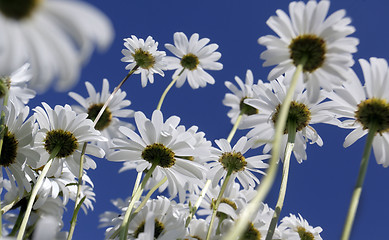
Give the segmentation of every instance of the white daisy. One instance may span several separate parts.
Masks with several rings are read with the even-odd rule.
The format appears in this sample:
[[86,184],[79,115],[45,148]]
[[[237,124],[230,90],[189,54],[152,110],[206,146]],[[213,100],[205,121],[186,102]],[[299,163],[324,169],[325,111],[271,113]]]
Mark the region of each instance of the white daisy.
[[307,220],[303,219],[301,215],[299,213],[299,218],[292,214],[291,213],[289,217],[284,217],[281,221],[281,223],[278,228],[282,233],[282,240],[298,240],[302,239],[313,240],[322,240],[320,233],[322,232],[322,228],[321,227],[317,227],[313,228],[314,227],[310,226]]
[[[185,215],[183,215],[175,208],[176,204],[175,202],[171,201],[165,197],[159,197],[156,199],[152,199],[148,200],[145,206],[136,215],[129,224],[128,234],[127,239],[156,239],[160,240],[165,239],[167,240],[172,239],[179,239],[185,236]],[[122,220],[128,204],[119,199],[113,203],[120,209],[121,213],[119,214],[112,212],[106,212],[100,216],[100,227],[104,227],[109,226],[106,230],[106,238],[110,238],[117,239],[117,236],[113,236],[119,229],[123,219]]]
[[[54,159],[52,165],[47,174],[48,177],[53,176],[59,176],[62,172],[64,162],[66,165],[75,176],[78,176],[80,164],[81,151],[85,142],[96,141],[106,141],[105,137],[101,136],[100,132],[94,129],[93,122],[89,119],[87,119],[87,114],[76,114],[68,104],[63,107],[58,105],[53,109],[47,104],[43,102],[42,104],[44,108],[36,106],[34,115],[39,126],[35,139],[34,149],[40,153],[41,157],[39,162],[36,167],[38,168],[46,164],[52,151],[57,147],[61,146],[60,151]],[[86,153],[100,158],[104,156],[104,151],[100,148],[89,143],[86,148]],[[87,169],[96,167],[95,163],[89,156],[85,155],[85,159],[84,168]]]
[[252,172],[263,174],[265,173],[261,169],[267,168],[268,164],[263,162],[263,160],[270,158],[270,155],[259,155],[246,158],[243,156],[251,147],[253,143],[252,141],[247,141],[247,137],[241,137],[232,149],[229,142],[226,139],[214,140],[220,149],[214,148],[212,150],[212,154],[210,158],[211,162],[208,164],[210,169],[207,174],[207,178],[212,180],[212,186],[215,187],[219,183],[220,179],[225,179],[227,172],[231,170],[231,183],[236,178],[245,189],[248,189],[250,186],[255,187],[256,184],[259,184],[259,180]]
[[[7,108],[5,108],[5,123],[6,131],[4,135],[0,161],[0,166],[4,169],[0,171],[1,179],[3,174],[3,170],[5,171],[12,186],[12,192],[6,193],[5,199],[9,201],[13,200],[13,198],[23,196],[25,191],[30,192],[31,190],[31,185],[30,180],[35,181],[34,172],[29,168],[28,164],[35,164],[39,161],[40,155],[30,148],[33,142],[33,118],[27,118],[29,114],[29,108],[27,107],[23,108],[21,112],[16,110],[12,102],[11,101]],[[18,192],[14,190],[18,188]],[[17,187],[14,184],[17,183]]]
[[207,83],[214,84],[215,82],[214,78],[204,70],[220,70],[224,67],[221,63],[217,62],[221,58],[221,53],[216,52],[218,45],[214,43],[207,45],[211,39],[205,38],[199,39],[199,34],[196,33],[191,36],[189,40],[185,34],[181,32],[176,32],[174,35],[174,42],[175,46],[171,44],[165,44],[165,47],[177,57],[166,57],[167,67],[170,70],[177,69],[173,75],[174,78],[181,74],[177,80],[176,86],[180,87],[184,84],[186,79],[187,79],[190,86],[194,89],[201,87],[205,87]]
[[387,149],[389,149],[389,124],[388,120],[389,114],[389,69],[387,61],[381,58],[370,58],[370,63],[364,59],[360,59],[359,61],[363,71],[364,81],[365,83],[363,87],[354,71],[350,70],[349,80],[343,84],[343,87],[335,88],[333,93],[327,95],[333,101],[328,103],[330,110],[343,120],[341,127],[355,129],[345,138],[344,147],[348,147],[368,133],[373,124],[377,129],[378,134],[375,135],[373,142],[373,150],[377,163],[381,164],[385,167],[389,167],[389,159]]
[[[29,100],[35,97],[35,91],[27,87],[28,82],[31,80],[32,75],[30,74],[29,67],[30,65],[26,63],[15,71],[9,76],[0,77],[0,88],[7,87],[9,92],[8,100],[13,102],[17,110],[24,108],[25,104],[29,103]],[[0,89],[0,97],[2,98],[1,105],[3,101],[3,96],[4,92],[3,89]]]
[[[225,86],[233,93],[226,93],[223,100],[223,104],[231,108],[227,115],[231,119],[231,123],[234,124],[240,114],[248,115],[257,114],[258,110],[244,103],[244,100],[248,98],[252,98],[254,95],[252,87],[254,83],[253,75],[251,70],[247,70],[246,74],[245,83],[237,76],[235,76],[235,80],[238,85],[241,88],[239,89],[232,83],[228,81],[225,82]],[[261,84],[260,86],[266,86]],[[259,80],[258,82],[263,82]]]
[[[245,100],[245,103],[257,109],[259,113],[246,117],[241,124],[242,129],[252,128],[246,136],[257,140],[257,144],[254,144],[254,148],[264,144],[266,144],[262,152],[266,153],[270,152],[275,131],[275,123],[282,103],[283,103],[288,87],[286,83],[292,76],[292,72],[288,71],[285,76],[280,76],[277,80],[271,81],[272,88],[268,88],[263,91],[264,87],[258,86],[254,86],[255,98]],[[291,121],[296,124],[296,133],[293,151],[296,159],[299,163],[307,159],[306,150],[306,143],[310,140],[311,144],[315,143],[322,147],[323,141],[311,125],[317,123],[323,123],[338,122],[335,118],[326,111],[323,111],[324,107],[320,103],[326,98],[319,93],[317,101],[311,103],[309,100],[301,78],[298,83],[293,96],[288,116],[287,123]],[[281,152],[280,157],[283,158],[286,145],[288,140],[287,127],[285,127],[284,134],[281,141]]]
[[[116,137],[124,137],[117,129],[121,126],[124,126],[133,129],[132,125],[121,120],[118,118],[128,118],[133,117],[134,111],[129,109],[124,109],[132,103],[128,100],[125,100],[126,92],[119,89],[113,97],[94,129],[101,131],[101,134],[108,139],[112,139]],[[72,106],[72,109],[79,114],[84,113],[88,113],[88,118],[94,121],[103,106],[111,94],[109,90],[109,83],[107,79],[103,79],[102,91],[97,93],[91,82],[85,82],[85,84],[89,95],[86,99],[74,92],[70,92],[68,95],[78,102],[82,106]],[[107,152],[112,143],[108,141],[107,142],[93,141],[92,143],[96,144]]]
[[346,17],[344,9],[337,11],[326,18],[330,4],[328,0],[323,0],[318,3],[315,0],[305,3],[301,1],[297,2],[290,2],[289,9],[290,18],[286,13],[280,9],[276,11],[277,16],[273,16],[268,19],[267,24],[278,36],[268,35],[258,39],[259,44],[266,46],[267,50],[261,54],[261,58],[265,60],[264,66],[278,65],[269,73],[268,80],[273,80],[290,69],[294,70],[296,66],[305,62],[303,70],[310,101],[316,101],[319,94],[320,87],[330,91],[334,85],[341,86],[342,80],[346,80],[347,71],[354,63],[353,59],[351,54],[357,52],[358,38],[346,37],[355,31],[354,27],[350,26],[351,19]]
[[124,45],[127,49],[123,49],[121,53],[125,56],[120,60],[123,62],[129,62],[125,69],[130,71],[136,66],[140,67],[133,73],[137,74],[141,73],[141,80],[142,88],[146,86],[148,81],[153,84],[154,80],[154,73],[158,73],[159,75],[164,76],[164,72],[162,71],[166,69],[165,57],[166,53],[163,51],[157,51],[158,43],[159,42],[155,42],[151,36],[148,36],[146,40],[140,39],[133,35],[129,38],[124,39],[125,42]]
[[[258,209],[254,215],[253,214],[252,220],[248,226],[248,228],[241,235],[240,239],[265,239],[267,234],[270,223],[274,213],[273,209],[269,208],[267,204],[261,203]],[[222,222],[222,233],[228,233],[233,226],[234,222],[230,219],[227,219]],[[278,240],[281,239],[281,233],[278,228],[276,228],[272,239]]]
[[167,187],[172,198],[179,192],[181,197],[185,195],[185,183],[195,179],[203,179],[205,167],[197,162],[188,160],[193,156],[197,155],[196,151],[187,140],[192,138],[192,133],[176,131],[180,118],[176,116],[172,116],[164,122],[162,112],[158,110],[154,110],[151,120],[147,119],[145,115],[141,112],[135,112],[135,120],[139,135],[129,128],[121,127],[118,129],[129,139],[113,139],[114,148],[119,150],[108,155],[107,159],[111,161],[128,161],[133,163],[132,165],[139,173],[151,168],[152,164],[157,166],[152,174],[152,178],[158,182],[166,176],[167,180],[160,188],[161,191]]
[[[217,218],[220,216],[224,218],[229,217],[233,219],[236,219],[241,211],[245,208],[247,204],[255,195],[256,191],[251,186],[247,189],[241,189],[240,184],[235,182],[230,183],[223,194],[218,210]],[[203,200],[200,205],[201,208],[196,212],[197,215],[204,216],[208,216],[207,218],[209,221],[213,211],[213,207],[220,191],[220,186],[218,185],[214,188],[209,188]],[[193,203],[197,201],[198,195],[191,195],[190,201]]]
[[8,75],[26,62],[30,62],[33,77],[30,82],[30,86],[40,91],[46,90],[54,79],[58,79],[55,88],[62,91],[70,88],[75,84],[79,76],[82,63],[86,62],[91,54],[95,44],[101,49],[108,47],[113,39],[113,29],[109,20],[98,10],[85,2],[77,1],[47,0],[34,0],[25,2],[7,1],[0,5],[0,28],[2,32],[0,39],[0,63],[0,75]]

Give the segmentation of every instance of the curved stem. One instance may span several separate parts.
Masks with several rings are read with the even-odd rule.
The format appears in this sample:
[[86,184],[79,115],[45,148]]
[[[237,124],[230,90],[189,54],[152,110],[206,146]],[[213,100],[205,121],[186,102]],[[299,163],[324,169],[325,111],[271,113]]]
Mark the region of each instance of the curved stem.
[[134,184],[133,193],[132,191],[132,196],[134,195],[139,186],[141,180],[142,174],[142,172],[138,172],[136,180]]
[[212,230],[213,225],[216,215],[219,205],[222,199],[222,197],[228,184],[230,178],[232,174],[232,172],[230,169],[227,173],[221,188],[216,202],[214,206],[213,207],[213,212],[211,220],[209,224],[206,240],[209,240]]
[[167,177],[165,176],[161,181],[150,190],[144,198],[141,203],[134,212],[134,213],[138,213],[143,207],[147,202],[148,200],[151,196],[161,185],[167,181]]
[[297,67],[284,100],[281,106],[280,113],[277,121],[275,125],[275,134],[272,146],[272,157],[270,161],[269,167],[261,183],[258,187],[256,196],[252,200],[246,207],[243,212],[239,218],[236,222],[233,228],[232,227],[224,240],[234,240],[238,238],[243,232],[246,228],[251,218],[258,208],[260,204],[266,196],[273,184],[276,174],[278,165],[277,162],[279,160],[280,144],[283,133],[285,128],[287,117],[292,99],[298,80],[299,76],[302,72],[303,66],[305,64],[299,64]]
[[187,228],[189,226],[190,222],[195,214],[201,203],[211,183],[211,181],[212,180],[208,179],[205,185],[200,194],[200,195],[195,204],[190,210],[190,214],[186,220],[186,222],[185,227]]
[[374,137],[376,133],[376,128],[372,126],[369,130],[365,146],[363,155],[361,161],[359,172],[357,180],[352,196],[343,230],[341,240],[349,240],[351,232],[360,197],[362,190],[362,188],[366,173],[370,155],[372,145]]
[[154,170],[157,166],[156,164],[152,164],[151,168],[148,170],[141,184],[136,191],[130,202],[125,214],[122,224],[120,228],[120,239],[122,240],[126,240],[127,238],[129,223],[129,219],[133,209],[134,205],[140,198],[143,192],[143,190],[148,180],[151,176]]
[[94,121],[94,126],[95,126],[101,117],[107,107],[111,101],[112,101],[113,97],[116,93],[126,81],[139,67],[137,64],[126,76],[118,85],[111,94],[108,98],[103,106],[100,110]]
[[296,126],[297,125],[292,122],[288,124],[288,141],[285,149],[285,153],[284,157],[283,166],[282,180],[281,184],[278,198],[274,213],[267,233],[266,240],[272,240],[273,238],[274,232],[280,216],[280,214],[282,210],[285,197],[286,193],[288,178],[289,171],[290,161],[291,156],[294,145],[295,138],[296,134]]
[[158,103],[156,110],[160,110],[163,102],[168,92],[171,88],[181,75],[184,72],[185,68],[183,68],[179,74],[174,78],[166,88],[161,96],[161,97]]
[[78,206],[80,203],[80,195],[82,183],[83,169],[85,153],[87,145],[87,143],[86,141],[83,145],[82,152],[81,151],[80,161],[79,176],[77,186],[77,192],[75,202],[72,219],[71,220],[70,224],[71,224],[67,240],[71,240],[74,233],[75,228],[77,219],[78,211],[80,208],[80,206]]
[[243,113],[240,113],[240,114],[235,122],[235,123],[231,131],[228,136],[227,141],[230,143],[233,137],[237,130],[241,120],[243,116]]
[[19,231],[17,236],[17,240],[22,240],[23,238],[24,233],[26,229],[27,224],[35,199],[36,196],[42,184],[47,173],[51,166],[53,160],[56,156],[60,150],[62,146],[57,145],[53,150],[48,161],[44,167],[42,171],[37,180],[36,184],[35,184],[30,197],[24,217]]

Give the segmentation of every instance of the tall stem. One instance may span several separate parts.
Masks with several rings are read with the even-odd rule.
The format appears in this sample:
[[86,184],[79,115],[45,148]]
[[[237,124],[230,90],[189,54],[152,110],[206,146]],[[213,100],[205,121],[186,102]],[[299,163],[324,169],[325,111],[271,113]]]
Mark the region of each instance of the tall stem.
[[298,65],[294,74],[285,98],[281,106],[280,113],[278,117],[277,121],[275,125],[275,134],[272,146],[272,157],[270,161],[269,167],[266,174],[257,189],[257,194],[247,206],[244,210],[235,224],[233,228],[231,228],[225,240],[234,240],[238,238],[243,232],[246,229],[251,218],[258,208],[260,204],[266,196],[273,184],[276,174],[278,165],[277,162],[279,158],[280,146],[281,139],[284,131],[289,110],[292,99],[299,77],[302,72],[303,67],[304,63]]
[[163,184],[167,181],[167,177],[166,176],[160,181],[151,189],[150,190],[144,198],[141,203],[136,209],[134,212],[135,213],[137,213],[142,209],[145,204],[146,206],[146,204],[148,200],[155,191]]
[[[77,219],[78,211],[81,208],[78,206],[80,203],[80,195],[82,183],[84,158],[86,149],[88,143],[86,142],[85,142],[81,153],[79,174],[77,187],[77,191],[73,213],[72,219],[71,220],[71,224],[67,240],[71,240],[73,236],[76,224]],[[105,110],[109,104],[112,100],[114,96],[121,87],[126,81],[139,67],[137,64],[125,77],[118,85],[111,94],[106,101],[103,106],[94,120],[93,125],[94,127],[100,119]]]
[[228,184],[230,178],[232,174],[232,172],[230,169],[227,173],[221,188],[216,202],[213,207],[213,212],[209,226],[207,234],[206,240],[209,240],[211,235],[212,230],[214,221],[216,216],[217,211],[223,195]]
[[359,172],[357,180],[352,196],[348,212],[344,226],[342,235],[341,240],[349,240],[351,232],[360,197],[367,169],[370,156],[371,148],[376,131],[378,129],[374,126],[370,128],[368,133],[363,155],[361,161]]
[[157,166],[156,164],[152,164],[151,168],[150,168],[142,181],[141,185],[140,185],[135,193],[131,199],[128,207],[124,216],[122,224],[120,228],[120,240],[126,240],[127,238],[129,223],[130,216],[132,212],[135,202],[139,200],[142,194],[144,188],[148,180],[151,176],[154,170]]
[[199,197],[196,202],[193,208],[191,209],[190,210],[190,214],[186,220],[185,228],[186,227],[188,227],[190,222],[195,214],[201,203],[211,183],[211,181],[212,180],[208,179],[204,187],[201,192]]
[[285,153],[284,157],[283,166],[282,180],[281,184],[278,198],[274,213],[267,233],[266,240],[272,240],[276,226],[280,216],[280,214],[282,210],[285,197],[286,193],[288,178],[289,171],[290,161],[291,156],[294,145],[295,138],[296,134],[296,124],[292,122],[291,122],[289,123],[288,124],[288,141],[285,149]]
[[36,196],[42,184],[47,173],[51,166],[53,159],[56,157],[62,146],[56,146],[53,150],[48,161],[44,167],[42,171],[37,180],[36,184],[35,184],[30,197],[24,217],[19,231],[17,236],[17,240],[22,240],[26,229],[27,224],[35,199]]
[[230,142],[231,142],[231,141],[237,130],[243,116],[243,113],[240,113],[240,114],[235,122],[235,123],[231,131],[228,136],[227,141]]
[[161,96],[161,97],[157,106],[157,109],[155,110],[160,110],[163,102],[168,92],[178,79],[183,72],[184,72],[185,68],[183,68],[180,72],[171,82],[166,88]]
[[80,195],[82,183],[83,169],[85,153],[87,145],[87,143],[86,141],[83,145],[82,152],[81,151],[80,161],[79,176],[77,186],[77,192],[75,202],[72,219],[71,220],[71,224],[67,240],[71,240],[74,233],[75,228],[77,220],[78,210],[81,208],[78,206],[80,203]]

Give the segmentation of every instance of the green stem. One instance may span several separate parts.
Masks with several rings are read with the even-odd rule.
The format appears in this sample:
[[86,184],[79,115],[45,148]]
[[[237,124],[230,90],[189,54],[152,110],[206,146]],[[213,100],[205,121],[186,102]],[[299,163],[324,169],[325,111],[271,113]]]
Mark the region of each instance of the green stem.
[[349,240],[350,236],[358,205],[366,173],[373,141],[377,128],[374,126],[370,128],[368,133],[363,155],[361,161],[359,172],[357,180],[352,196],[348,212],[344,226],[342,235],[341,240]]
[[[4,136],[7,132],[8,130],[5,124],[5,113],[3,108],[1,112],[0,123],[0,130],[1,128],[0,135],[0,155],[1,157],[2,148],[4,140]],[[6,107],[8,103],[9,93],[9,89],[6,88],[5,94],[3,102],[3,106]],[[2,212],[0,212],[0,238],[2,235]],[[1,198],[0,200],[1,202]]]
[[22,240],[24,235],[29,217],[37,194],[42,184],[47,173],[50,168],[54,158],[56,157],[62,146],[59,145],[55,147],[50,155],[48,162],[47,162],[37,180],[36,184],[35,184],[30,197],[27,207],[26,212],[24,217],[19,231],[17,236],[17,240]]
[[292,99],[299,77],[302,72],[304,64],[299,64],[297,67],[284,100],[281,106],[280,113],[276,122],[275,127],[275,134],[272,146],[272,157],[270,161],[269,167],[266,174],[257,189],[257,194],[247,206],[236,222],[233,228],[232,227],[224,240],[234,240],[238,238],[243,232],[247,227],[251,218],[258,208],[260,204],[266,196],[273,184],[276,175],[278,164],[280,148],[280,143],[285,127],[289,109]]
[[185,68],[183,68],[180,72],[171,82],[166,88],[161,96],[161,97],[157,106],[156,110],[160,110],[163,102],[168,92],[174,84],[178,79],[183,72],[184,72]]
[[138,172],[136,180],[134,184],[133,193],[132,191],[132,196],[134,195],[139,186],[141,180],[142,174],[142,172]]
[[100,110],[94,121],[94,126],[95,126],[101,117],[107,107],[112,100],[114,96],[116,93],[126,81],[139,67],[137,64],[126,76],[118,85],[111,94],[108,98],[103,106]]
[[227,141],[230,143],[237,130],[241,120],[243,116],[243,113],[240,113],[240,114],[235,122],[235,123],[231,131],[228,136]]
[[166,176],[159,182],[158,183],[158,184],[153,187],[144,198],[141,203],[134,212],[134,213],[138,213],[143,207],[146,204],[148,200],[151,196],[161,185],[167,181],[167,177]]
[[22,204],[20,207],[20,209],[18,217],[11,232],[8,236],[15,236],[18,231],[19,230],[24,216],[26,211],[26,204]]
[[125,214],[122,224],[120,228],[120,239],[122,240],[126,240],[127,238],[129,223],[129,219],[133,209],[134,205],[140,198],[143,192],[145,186],[148,180],[151,176],[154,170],[157,166],[157,164],[152,164],[151,168],[148,170],[141,184],[136,191],[130,202]]
[[221,188],[216,202],[213,207],[213,212],[209,226],[207,234],[206,240],[209,240],[211,235],[212,230],[214,221],[215,219],[218,208],[219,205],[222,199],[222,197],[228,184],[230,178],[232,174],[232,172],[230,169],[227,173]]
[[283,166],[282,180],[279,194],[277,202],[270,225],[267,233],[266,240],[272,240],[273,238],[274,232],[280,216],[280,214],[282,210],[285,197],[286,193],[288,178],[289,171],[290,161],[291,156],[294,145],[295,138],[296,134],[296,124],[292,122],[291,121],[288,125],[288,141],[285,149],[285,153],[284,157]]
[[191,220],[195,214],[201,203],[211,183],[211,181],[212,180],[208,179],[204,187],[201,192],[201,193],[194,206],[190,211],[190,215],[188,217],[186,221],[186,223],[185,227],[188,227]]
[[80,203],[80,194],[81,190],[83,173],[83,169],[85,153],[87,145],[87,143],[86,141],[83,145],[82,152],[81,151],[80,161],[79,176],[77,186],[77,192],[75,202],[72,219],[71,220],[70,224],[71,224],[67,240],[71,240],[74,233],[75,228],[77,219],[78,211],[80,208],[80,206],[78,206]]

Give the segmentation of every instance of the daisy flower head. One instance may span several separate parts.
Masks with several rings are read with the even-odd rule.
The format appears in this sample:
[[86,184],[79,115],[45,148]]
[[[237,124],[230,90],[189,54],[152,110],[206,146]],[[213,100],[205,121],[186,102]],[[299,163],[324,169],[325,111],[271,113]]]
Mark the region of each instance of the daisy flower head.
[[162,185],[159,190],[162,191],[167,187],[172,198],[176,196],[178,191],[181,197],[185,197],[185,191],[184,187],[187,182],[198,179],[203,179],[205,168],[202,164],[189,160],[196,154],[196,150],[190,144],[187,140],[192,138],[192,134],[188,132],[176,131],[181,118],[173,116],[164,121],[163,116],[161,111],[155,109],[150,120],[141,112],[135,112],[135,118],[136,126],[139,132],[139,134],[126,127],[120,127],[119,129],[128,139],[113,139],[114,148],[118,150],[108,155],[107,159],[111,161],[128,161],[139,173],[149,169],[153,166],[156,166],[151,178],[159,182],[166,176],[168,180]]
[[[48,104],[42,102],[43,107],[35,107],[34,117],[36,118],[39,129],[35,138],[34,148],[41,156],[36,168],[39,168],[46,164],[51,154],[55,149],[59,148],[59,152],[53,160],[53,162],[47,174],[48,177],[53,176],[59,176],[62,172],[64,162],[74,176],[78,176],[80,164],[81,151],[84,143],[92,141],[106,141],[107,139],[102,136],[100,132],[94,129],[92,120],[87,119],[87,114],[78,114],[72,110],[69,105],[61,106],[57,105],[53,110]],[[103,157],[105,153],[102,149],[94,145],[88,144],[85,153],[98,157]],[[96,163],[87,155],[85,155],[84,169],[96,168]]]
[[282,234],[282,238],[280,239],[291,240],[298,240],[302,239],[311,240],[322,240],[320,233],[322,232],[322,228],[320,227],[315,227],[310,226],[307,220],[303,219],[301,215],[299,213],[298,218],[294,215],[292,214],[291,213],[289,217],[284,217],[281,221],[281,223],[278,228],[279,228]]
[[[159,197],[156,199],[149,199],[146,204],[137,214],[129,224],[128,234],[127,239],[135,239],[152,240],[156,239],[160,240],[165,239],[180,239],[184,237],[186,232],[184,227],[185,215],[182,215],[176,208],[176,203],[164,197]],[[113,202],[122,212],[119,214],[112,212],[106,212],[100,216],[100,227],[108,227],[106,230],[106,238],[118,239],[113,236],[118,230],[123,220],[128,203],[126,203],[122,200],[119,199]],[[139,201],[136,205],[139,205]]]
[[[0,173],[2,179],[4,169],[10,181],[12,192],[7,192],[5,198],[9,200],[17,196],[22,197],[25,191],[30,192],[31,190],[31,185],[30,180],[35,181],[34,172],[30,169],[28,165],[37,163],[40,157],[38,153],[30,148],[34,140],[33,135],[33,118],[28,118],[29,112],[29,107],[24,107],[21,111],[17,111],[12,102],[5,109],[5,131],[1,150],[0,165],[2,169]],[[18,192],[13,190],[18,189]]]
[[[225,81],[225,86],[233,93],[226,93],[223,100],[223,104],[231,108],[227,115],[231,119],[231,123],[234,124],[240,114],[244,114],[246,116],[252,115],[258,113],[258,109],[256,109],[244,103],[244,100],[248,98],[252,98],[254,95],[252,87],[254,86],[254,78],[251,70],[247,70],[246,74],[245,83],[237,76],[235,76],[235,80],[239,87],[239,88],[229,81]],[[258,83],[259,82],[263,83],[259,79]],[[265,86],[262,83],[261,86]]]
[[[121,120],[118,118],[128,118],[133,117],[134,111],[130,109],[125,109],[132,103],[128,100],[125,100],[126,92],[119,89],[113,97],[98,122],[96,123],[95,128],[100,131],[102,135],[108,139],[112,139],[115,137],[124,137],[117,129],[121,126],[126,126],[133,129],[132,125]],[[89,82],[84,82],[89,96],[85,98],[78,94],[71,91],[68,95],[78,102],[81,106],[72,106],[72,109],[77,113],[88,113],[88,118],[94,121],[103,106],[111,94],[109,90],[109,83],[107,79],[104,78],[101,92],[96,92],[94,86]],[[92,141],[96,144],[101,147],[107,152],[110,146],[110,142]]]
[[26,63],[15,71],[9,76],[0,77],[0,97],[3,101],[6,91],[8,91],[8,97],[9,101],[12,101],[17,109],[22,109],[29,101],[31,99],[35,97],[36,92],[27,86],[28,82],[30,81],[32,77],[31,73],[29,69],[30,64]]
[[165,60],[166,52],[157,50],[158,44],[150,35],[145,40],[141,38],[138,39],[136,36],[132,35],[131,38],[125,38],[124,46],[128,49],[123,49],[121,53],[125,56],[120,60],[123,62],[129,62],[125,69],[128,70],[133,70],[137,65],[138,69],[133,73],[137,74],[141,73],[141,81],[142,87],[146,86],[148,81],[153,84],[154,80],[154,73],[158,73],[159,75],[164,76],[163,70],[166,70],[166,65]]
[[[311,102],[304,87],[303,80],[300,78],[294,93],[281,142],[281,152],[280,157],[284,156],[284,152],[288,139],[288,125],[292,124],[296,130],[293,152],[296,159],[299,163],[307,159],[306,150],[306,143],[310,140],[311,144],[315,143],[322,147],[323,142],[319,135],[311,125],[317,123],[325,123],[338,122],[335,118],[326,111],[323,112],[324,106],[320,104],[325,98],[320,90],[318,99],[314,102]],[[246,129],[252,128],[246,136],[253,139],[254,143],[253,147],[257,147],[266,144],[262,152],[266,153],[270,152],[272,146],[271,142],[275,133],[275,125],[278,115],[287,92],[288,87],[287,82],[292,77],[293,73],[289,71],[284,75],[271,82],[271,88],[265,89],[259,86],[254,86],[255,97],[251,99],[247,99],[245,103],[259,110],[257,114],[251,115],[244,119],[240,126],[241,128]]]
[[264,169],[268,167],[268,164],[263,162],[263,160],[270,158],[270,155],[259,155],[246,158],[243,155],[251,148],[253,143],[252,141],[248,141],[246,137],[241,137],[232,148],[230,144],[226,139],[215,140],[215,142],[220,149],[214,148],[212,150],[212,155],[210,158],[211,162],[208,164],[210,169],[207,174],[208,179],[212,179],[212,185],[214,189],[221,179],[225,179],[227,173],[231,173],[232,183],[236,177],[245,190],[256,185],[259,184],[259,180],[252,172],[263,174],[265,173],[259,169]]
[[0,28],[3,32],[0,43],[0,59],[2,63],[0,67],[0,74],[5,75],[10,73],[28,61],[31,65],[32,78],[28,85],[39,91],[45,91],[51,84],[54,79],[58,79],[55,86],[56,90],[65,91],[74,85],[78,79],[82,64],[88,60],[96,44],[101,49],[107,48],[113,40],[113,27],[107,17],[101,12],[92,6],[82,1],[36,0],[29,1],[5,1],[0,4]]
[[295,69],[299,64],[303,64],[303,71],[309,98],[312,102],[316,100],[321,87],[329,91],[335,86],[340,86],[342,82],[346,79],[348,68],[355,64],[351,55],[357,51],[358,39],[347,36],[354,32],[355,28],[349,25],[352,19],[345,17],[345,10],[338,10],[326,18],[331,3],[327,0],[322,0],[318,2],[312,0],[305,3],[301,1],[297,2],[291,2],[289,5],[289,17],[285,12],[280,9],[276,11],[277,16],[273,16],[268,19],[267,24],[278,36],[269,35],[258,38],[258,43],[268,48],[261,54],[261,58],[265,60],[264,66],[278,65],[268,74],[269,81],[275,79],[290,69]]
[[368,133],[372,129],[378,133],[374,137],[372,146],[377,163],[381,164],[385,167],[389,167],[389,159],[387,151],[389,148],[389,94],[389,68],[386,59],[372,57],[369,61],[362,59],[359,60],[363,72],[364,80],[364,87],[361,83],[354,71],[350,70],[350,74],[349,81],[345,82],[342,87],[335,88],[333,93],[329,93],[328,96],[332,101],[330,104],[330,111],[334,113],[338,118],[342,119],[341,127],[353,129],[347,136],[344,143],[344,147],[348,147]]
[[187,79],[189,84],[194,90],[200,87],[205,87],[207,83],[214,84],[215,82],[214,78],[204,70],[220,70],[224,67],[221,63],[217,62],[221,56],[221,52],[216,52],[218,45],[214,43],[207,45],[211,39],[205,38],[199,39],[199,34],[195,33],[191,36],[189,40],[185,34],[181,32],[176,32],[174,35],[174,45],[170,44],[165,44],[166,48],[173,53],[177,57],[166,57],[167,63],[167,68],[170,70],[177,69],[173,75],[173,78],[178,77],[176,85],[177,87],[181,87]]

